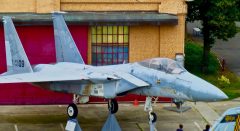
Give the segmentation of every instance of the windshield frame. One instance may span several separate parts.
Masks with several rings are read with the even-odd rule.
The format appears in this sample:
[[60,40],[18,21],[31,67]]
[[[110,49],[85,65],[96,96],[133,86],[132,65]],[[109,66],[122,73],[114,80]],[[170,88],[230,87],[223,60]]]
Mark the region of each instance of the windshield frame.
[[139,65],[149,68],[160,71],[170,74],[180,74],[186,71],[187,70],[176,61],[172,59],[166,58],[153,58],[151,59],[147,59],[143,61],[137,62]]

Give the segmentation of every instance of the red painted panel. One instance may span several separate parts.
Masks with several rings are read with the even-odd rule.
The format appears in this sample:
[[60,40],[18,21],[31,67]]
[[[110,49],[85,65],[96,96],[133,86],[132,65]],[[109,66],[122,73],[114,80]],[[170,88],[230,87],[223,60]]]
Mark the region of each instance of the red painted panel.
[[[21,27],[16,27],[20,38],[23,44],[23,46],[29,59],[31,64],[48,63],[56,63],[53,27],[51,26],[19,26]],[[72,95],[70,94],[59,93],[47,90],[33,86],[29,84],[2,84],[0,87],[0,104],[53,104],[70,103],[72,100]],[[85,62],[87,62],[88,28],[87,26],[74,26],[69,27],[72,35],[82,55]],[[6,72],[6,62],[4,40],[4,35],[3,28],[4,27],[0,26],[0,73]],[[120,101],[132,101],[136,99],[140,101],[145,101],[145,96],[132,95],[128,95],[124,97],[118,97],[117,99]],[[102,102],[105,100],[95,97],[91,97],[89,102]],[[161,98],[160,101],[170,101],[170,99],[166,98]]]
[[[146,98],[146,96],[136,95],[133,94],[129,94],[125,96],[121,96],[116,98],[118,101],[131,102],[135,100],[138,100],[140,102],[145,102]],[[102,98],[94,97],[90,97],[90,103],[99,103],[106,102],[106,100]],[[171,102],[171,98],[159,97],[158,102]]]
[[[22,43],[31,64],[48,63],[52,63],[56,62],[55,53],[54,37],[53,30],[53,26],[21,26],[16,28]],[[67,94],[54,92],[33,86],[29,84],[2,84],[0,87],[0,104],[51,104],[68,103],[72,101],[72,94]],[[88,30],[88,26],[70,26],[70,30],[75,41],[83,57],[84,61],[87,61],[87,52]],[[0,30],[0,73],[5,72],[6,70],[6,61],[5,54],[4,37],[3,28],[1,25]]]

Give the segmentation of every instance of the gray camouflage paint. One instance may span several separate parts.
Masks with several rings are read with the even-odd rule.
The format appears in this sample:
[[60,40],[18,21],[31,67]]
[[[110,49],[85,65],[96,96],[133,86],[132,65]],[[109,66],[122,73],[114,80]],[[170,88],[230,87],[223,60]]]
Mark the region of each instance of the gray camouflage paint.
[[[106,98],[114,98],[120,95],[128,93],[137,94],[148,96],[157,96],[168,97],[182,100],[197,101],[216,101],[228,98],[223,92],[213,85],[191,74],[181,67],[173,60],[165,58],[157,58],[149,59],[149,61],[160,62],[162,61],[163,65],[158,65],[160,69],[165,68],[167,61],[179,67],[176,71],[179,73],[171,73],[167,70],[162,70],[150,67],[150,62],[149,67],[141,65],[140,62],[124,64],[103,66],[97,66],[85,65],[81,56],[74,42],[63,18],[60,14],[53,14],[54,27],[57,62],[56,64],[41,64],[31,67],[10,17],[4,17],[4,27],[6,40],[5,44],[10,46],[6,47],[7,57],[7,62],[16,59],[24,59],[24,67],[19,68],[14,66],[13,67],[9,67],[7,72],[12,72],[15,74],[20,73],[33,74],[40,73],[45,79],[45,81],[36,81],[39,78],[32,78],[32,84],[40,86],[40,87],[55,91],[75,94],[87,96],[94,96]],[[51,81],[46,81],[49,76],[49,73],[55,73],[64,77],[67,73],[68,75],[72,73],[76,74],[83,75],[82,79],[75,79],[71,80],[67,79],[59,81],[58,79],[54,80],[58,75],[51,79]],[[8,83],[9,79],[13,84],[13,82],[25,79],[12,75],[8,76],[0,77],[0,83]]]

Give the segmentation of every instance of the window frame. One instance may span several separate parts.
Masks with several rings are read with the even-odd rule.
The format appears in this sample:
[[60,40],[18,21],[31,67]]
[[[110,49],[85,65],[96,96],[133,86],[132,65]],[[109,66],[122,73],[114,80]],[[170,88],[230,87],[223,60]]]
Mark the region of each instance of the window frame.
[[95,25],[97,26],[91,26],[91,45],[92,49],[91,53],[92,57],[91,62],[92,60],[92,65],[105,65],[120,64],[124,62],[128,62],[129,60],[129,26],[124,25],[106,26],[101,26]]

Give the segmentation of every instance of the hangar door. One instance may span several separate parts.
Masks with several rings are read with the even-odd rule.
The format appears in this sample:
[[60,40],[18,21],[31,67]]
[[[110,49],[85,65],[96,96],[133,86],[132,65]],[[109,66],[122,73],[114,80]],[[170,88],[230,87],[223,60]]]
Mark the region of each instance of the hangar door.
[[[128,63],[129,59],[129,45],[132,43],[129,43],[129,34],[130,36],[129,30],[129,26],[124,26],[120,25],[118,26],[114,25],[116,26],[91,26],[91,41],[92,65],[98,66],[107,65],[117,64]],[[125,96],[117,97],[118,101],[132,101],[136,100],[141,101],[145,101],[145,96],[136,95],[132,94],[129,94]],[[101,102],[104,100],[99,98],[94,97],[90,97],[90,102]],[[166,98],[161,98],[157,99],[162,102],[170,102],[171,100],[172,99]]]
[[[54,35],[53,30],[53,26],[48,26],[20,26],[16,27],[17,31],[22,42],[24,48],[31,64],[32,65],[42,63],[56,63],[55,52]],[[0,84],[0,104],[51,104],[70,103],[72,100],[72,95],[70,94],[58,93],[47,90],[33,86],[29,84]],[[87,50],[88,30],[88,26],[83,26],[75,25],[69,27],[73,37],[82,55],[85,62],[87,61]],[[0,26],[0,73],[6,72],[6,61],[5,52],[4,37],[4,33],[3,26]]]

